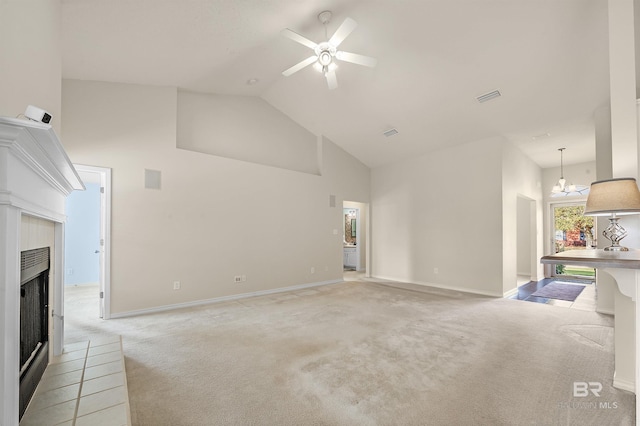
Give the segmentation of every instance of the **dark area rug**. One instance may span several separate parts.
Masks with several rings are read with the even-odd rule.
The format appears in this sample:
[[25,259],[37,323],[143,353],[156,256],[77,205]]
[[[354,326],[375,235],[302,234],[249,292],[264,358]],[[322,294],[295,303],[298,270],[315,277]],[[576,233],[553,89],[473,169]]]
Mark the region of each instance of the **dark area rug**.
[[573,302],[583,290],[585,286],[576,284],[565,284],[553,281],[531,295],[532,296],[562,300]]

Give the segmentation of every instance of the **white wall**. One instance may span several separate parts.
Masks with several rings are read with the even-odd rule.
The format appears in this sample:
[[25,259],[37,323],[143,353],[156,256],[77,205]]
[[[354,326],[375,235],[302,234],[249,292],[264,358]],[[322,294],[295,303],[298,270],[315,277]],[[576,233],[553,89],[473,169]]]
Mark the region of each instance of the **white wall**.
[[32,104],[48,111],[52,116],[51,123],[59,135],[61,128],[61,57],[60,34],[60,0],[1,0],[0,5],[0,75],[0,116],[15,117],[24,112],[27,105]]
[[425,156],[372,170],[373,270],[372,275],[376,277],[438,286],[500,297],[517,287],[517,252],[518,198],[524,197],[535,203],[535,208],[531,211],[530,232],[533,239],[529,258],[532,278],[542,277],[542,266],[538,263],[542,253],[542,201],[540,168],[513,145],[500,138],[474,142],[438,151]]
[[420,157],[372,170],[371,208],[372,232],[372,275],[376,277],[437,286],[502,297],[502,147],[503,140],[485,140],[448,148]]
[[[322,141],[322,176],[308,174],[184,150],[176,148],[177,89],[173,88],[66,80],[63,84],[63,107],[65,118],[63,139],[71,160],[76,163],[112,168],[112,238],[111,305],[113,314],[308,283],[340,280],[342,276],[342,235],[332,233],[342,227],[342,203],[344,199],[369,201],[369,169],[326,139]],[[144,168],[162,171],[161,190],[144,189]],[[234,283],[235,275],[246,275],[246,281],[240,284]],[[336,195],[336,207],[329,207],[329,195]],[[181,281],[181,290],[173,291],[173,281]]]
[[542,229],[543,218],[542,214],[541,169],[515,146],[505,142],[502,146],[502,246],[503,259],[502,270],[503,295],[512,291],[517,287],[517,266],[518,262],[517,255],[518,198],[523,196],[535,202],[535,212],[530,216],[535,223],[531,230],[532,238],[535,238],[535,250],[532,246],[532,279],[537,280],[543,278],[543,267],[538,261],[543,254]]
[[532,218],[531,209],[531,203],[536,201],[520,196],[517,199],[517,274],[520,276],[525,276],[530,277],[532,270],[531,264],[532,250],[532,241],[531,222]]
[[[53,118],[51,123],[59,133],[61,126],[61,50],[59,37],[60,23],[60,0],[0,0],[0,116],[16,117],[24,112],[27,105],[32,104],[49,111]],[[0,361],[3,365],[0,372],[0,424],[10,425],[17,423],[18,413],[18,365],[13,365],[17,370],[10,371],[14,360],[19,359],[18,337],[19,310],[14,306],[20,302],[12,297],[17,292],[7,289],[7,285],[19,286],[19,282],[8,282],[5,277],[14,275],[7,268],[18,268],[19,258],[17,252],[7,253],[3,250],[7,247],[15,248],[8,241],[20,231],[13,226],[21,214],[18,208],[9,207],[0,211],[0,223],[7,225],[0,232],[0,274],[3,278],[0,282]]]
[[317,155],[317,137],[259,97],[205,94],[189,92],[178,90],[177,147],[185,149],[240,160],[314,174],[320,173]]

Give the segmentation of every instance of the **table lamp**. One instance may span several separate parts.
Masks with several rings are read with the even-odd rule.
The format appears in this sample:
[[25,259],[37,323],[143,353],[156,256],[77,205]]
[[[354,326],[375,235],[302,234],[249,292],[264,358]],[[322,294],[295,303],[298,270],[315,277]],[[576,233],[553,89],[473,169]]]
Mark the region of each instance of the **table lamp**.
[[587,216],[609,216],[610,225],[602,232],[603,236],[611,241],[611,246],[605,248],[606,251],[628,251],[629,249],[620,245],[619,242],[627,235],[627,231],[618,223],[619,215],[640,214],[640,193],[635,178],[617,178],[593,182],[591,185],[584,213]]

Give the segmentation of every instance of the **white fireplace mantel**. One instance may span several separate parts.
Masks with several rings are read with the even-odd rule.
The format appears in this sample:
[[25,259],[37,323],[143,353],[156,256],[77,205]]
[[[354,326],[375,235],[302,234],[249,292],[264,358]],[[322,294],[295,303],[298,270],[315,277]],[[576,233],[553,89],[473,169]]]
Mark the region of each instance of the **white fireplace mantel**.
[[[50,125],[22,119],[0,117],[0,425],[9,426],[18,425],[19,350],[20,340],[19,324],[20,304],[20,266],[21,220],[23,215],[35,216],[56,223],[54,252],[55,273],[52,278],[54,287],[61,288],[63,264],[63,224],[65,220],[65,199],[74,190],[83,190],[84,186],[53,129]],[[62,322],[54,320],[54,330],[62,330]],[[54,306],[62,300],[59,294]]]
[[84,186],[51,125],[28,120],[0,117],[0,204],[11,205],[21,208],[29,209],[32,213],[62,222],[64,218],[64,198],[74,190],[85,189]]

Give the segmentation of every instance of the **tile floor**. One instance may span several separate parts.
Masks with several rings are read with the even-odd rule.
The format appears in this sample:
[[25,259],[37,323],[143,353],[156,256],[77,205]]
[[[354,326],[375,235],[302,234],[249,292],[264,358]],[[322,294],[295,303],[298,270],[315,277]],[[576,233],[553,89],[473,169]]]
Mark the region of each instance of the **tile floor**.
[[[541,303],[583,310],[592,311],[596,310],[597,291],[595,283],[591,281],[556,278],[547,278],[539,281],[531,281],[523,284],[518,287],[518,293],[510,297],[511,299],[522,300],[530,302]],[[573,302],[561,300],[531,296],[532,294],[552,281],[580,284],[584,284],[585,288]]]
[[64,354],[54,358],[46,369],[42,379],[20,423],[21,426],[44,426],[53,425],[76,426],[123,426],[131,424],[124,360],[120,335],[96,338],[89,341],[65,345]]

